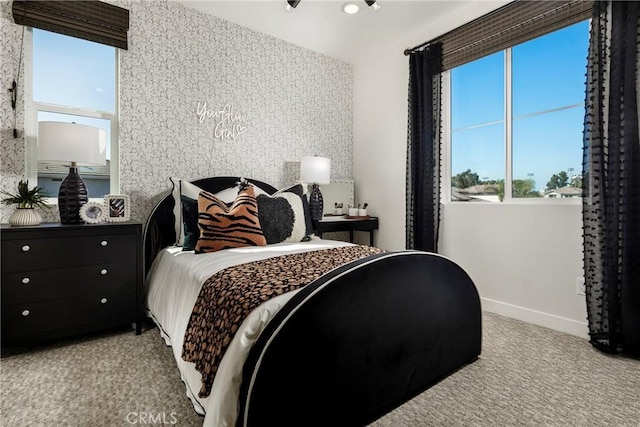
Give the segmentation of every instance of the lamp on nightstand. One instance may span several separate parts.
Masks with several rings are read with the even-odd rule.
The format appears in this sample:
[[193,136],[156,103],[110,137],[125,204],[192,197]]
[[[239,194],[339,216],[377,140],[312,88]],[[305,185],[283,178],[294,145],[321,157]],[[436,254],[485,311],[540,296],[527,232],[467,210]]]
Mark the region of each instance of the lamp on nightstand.
[[78,173],[77,164],[90,165],[106,165],[106,132],[102,129],[90,126],[73,123],[46,121],[40,121],[38,125],[38,159],[43,160],[70,164],[68,175],[61,184],[58,195],[58,205],[60,216],[60,223],[65,224],[75,224],[83,222],[79,213],[81,207],[88,202],[88,194],[86,185]]
[[323,198],[318,184],[330,184],[330,158],[315,156],[308,156],[301,159],[300,168],[300,180],[304,183],[308,183],[312,184],[312,190],[309,199],[309,203],[312,220],[321,220],[323,216]]

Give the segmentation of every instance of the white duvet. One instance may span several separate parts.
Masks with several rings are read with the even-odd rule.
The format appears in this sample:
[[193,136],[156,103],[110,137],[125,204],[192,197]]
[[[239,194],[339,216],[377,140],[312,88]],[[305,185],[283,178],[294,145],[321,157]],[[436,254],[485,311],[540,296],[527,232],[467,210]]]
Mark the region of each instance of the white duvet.
[[290,253],[297,253],[350,245],[350,243],[328,240],[315,239],[308,242],[286,243],[257,247],[250,247],[231,249],[205,254],[196,254],[192,251],[183,253],[180,247],[170,247],[163,250],[156,258],[147,276],[146,284],[148,313],[158,326],[167,344],[172,347],[173,353],[186,388],[186,393],[198,413],[205,415],[203,426],[234,426],[237,418],[239,390],[242,378],[242,368],[251,347],[268,322],[297,291],[287,293],[265,302],[255,309],[245,320],[240,327],[221,361],[213,383],[211,394],[205,398],[197,397],[201,384],[201,377],[194,364],[183,360],[181,356],[184,336],[192,310],[202,285],[211,275],[225,268],[235,265]]

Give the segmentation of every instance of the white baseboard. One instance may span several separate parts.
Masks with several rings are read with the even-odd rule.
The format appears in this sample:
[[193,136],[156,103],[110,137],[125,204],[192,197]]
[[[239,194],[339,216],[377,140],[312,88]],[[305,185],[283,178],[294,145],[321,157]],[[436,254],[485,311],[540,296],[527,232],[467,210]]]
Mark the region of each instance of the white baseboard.
[[527,308],[506,303],[486,298],[481,298],[482,305],[482,309],[487,311],[527,322],[577,336],[582,338],[589,339],[587,323],[574,320]]

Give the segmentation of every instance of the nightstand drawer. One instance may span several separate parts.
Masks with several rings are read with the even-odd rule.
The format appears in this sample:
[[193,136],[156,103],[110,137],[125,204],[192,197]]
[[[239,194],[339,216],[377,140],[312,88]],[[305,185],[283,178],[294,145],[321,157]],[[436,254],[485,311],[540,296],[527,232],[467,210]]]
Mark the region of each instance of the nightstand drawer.
[[68,267],[92,264],[121,262],[135,259],[137,246],[135,234],[112,235],[114,236],[97,235],[57,238],[28,238],[2,241],[2,269],[4,273],[42,269]]
[[88,324],[100,324],[104,327],[114,324],[120,324],[136,321],[135,288],[130,290],[87,295],[66,299],[29,303],[2,307],[2,324],[3,340],[51,331],[82,326]]
[[1,301],[3,306],[65,298],[87,294],[135,288],[136,284],[135,270],[136,266],[135,262],[112,264],[97,264],[88,266],[59,269],[28,271],[16,273],[2,273]]

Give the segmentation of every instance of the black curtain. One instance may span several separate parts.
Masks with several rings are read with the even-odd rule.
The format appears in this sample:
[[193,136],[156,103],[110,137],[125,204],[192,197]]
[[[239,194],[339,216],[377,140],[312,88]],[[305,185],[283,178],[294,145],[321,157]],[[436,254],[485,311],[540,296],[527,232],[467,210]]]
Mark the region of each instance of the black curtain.
[[434,43],[420,51],[412,52],[409,56],[410,68],[409,79],[408,122],[407,171],[406,184],[406,248],[437,252],[439,223],[440,219],[440,104],[442,60],[442,48],[440,43]]
[[583,230],[587,309],[591,345],[605,352],[640,356],[640,146],[638,125],[639,29],[638,2],[608,1],[595,1],[593,12],[588,61],[583,160]]

